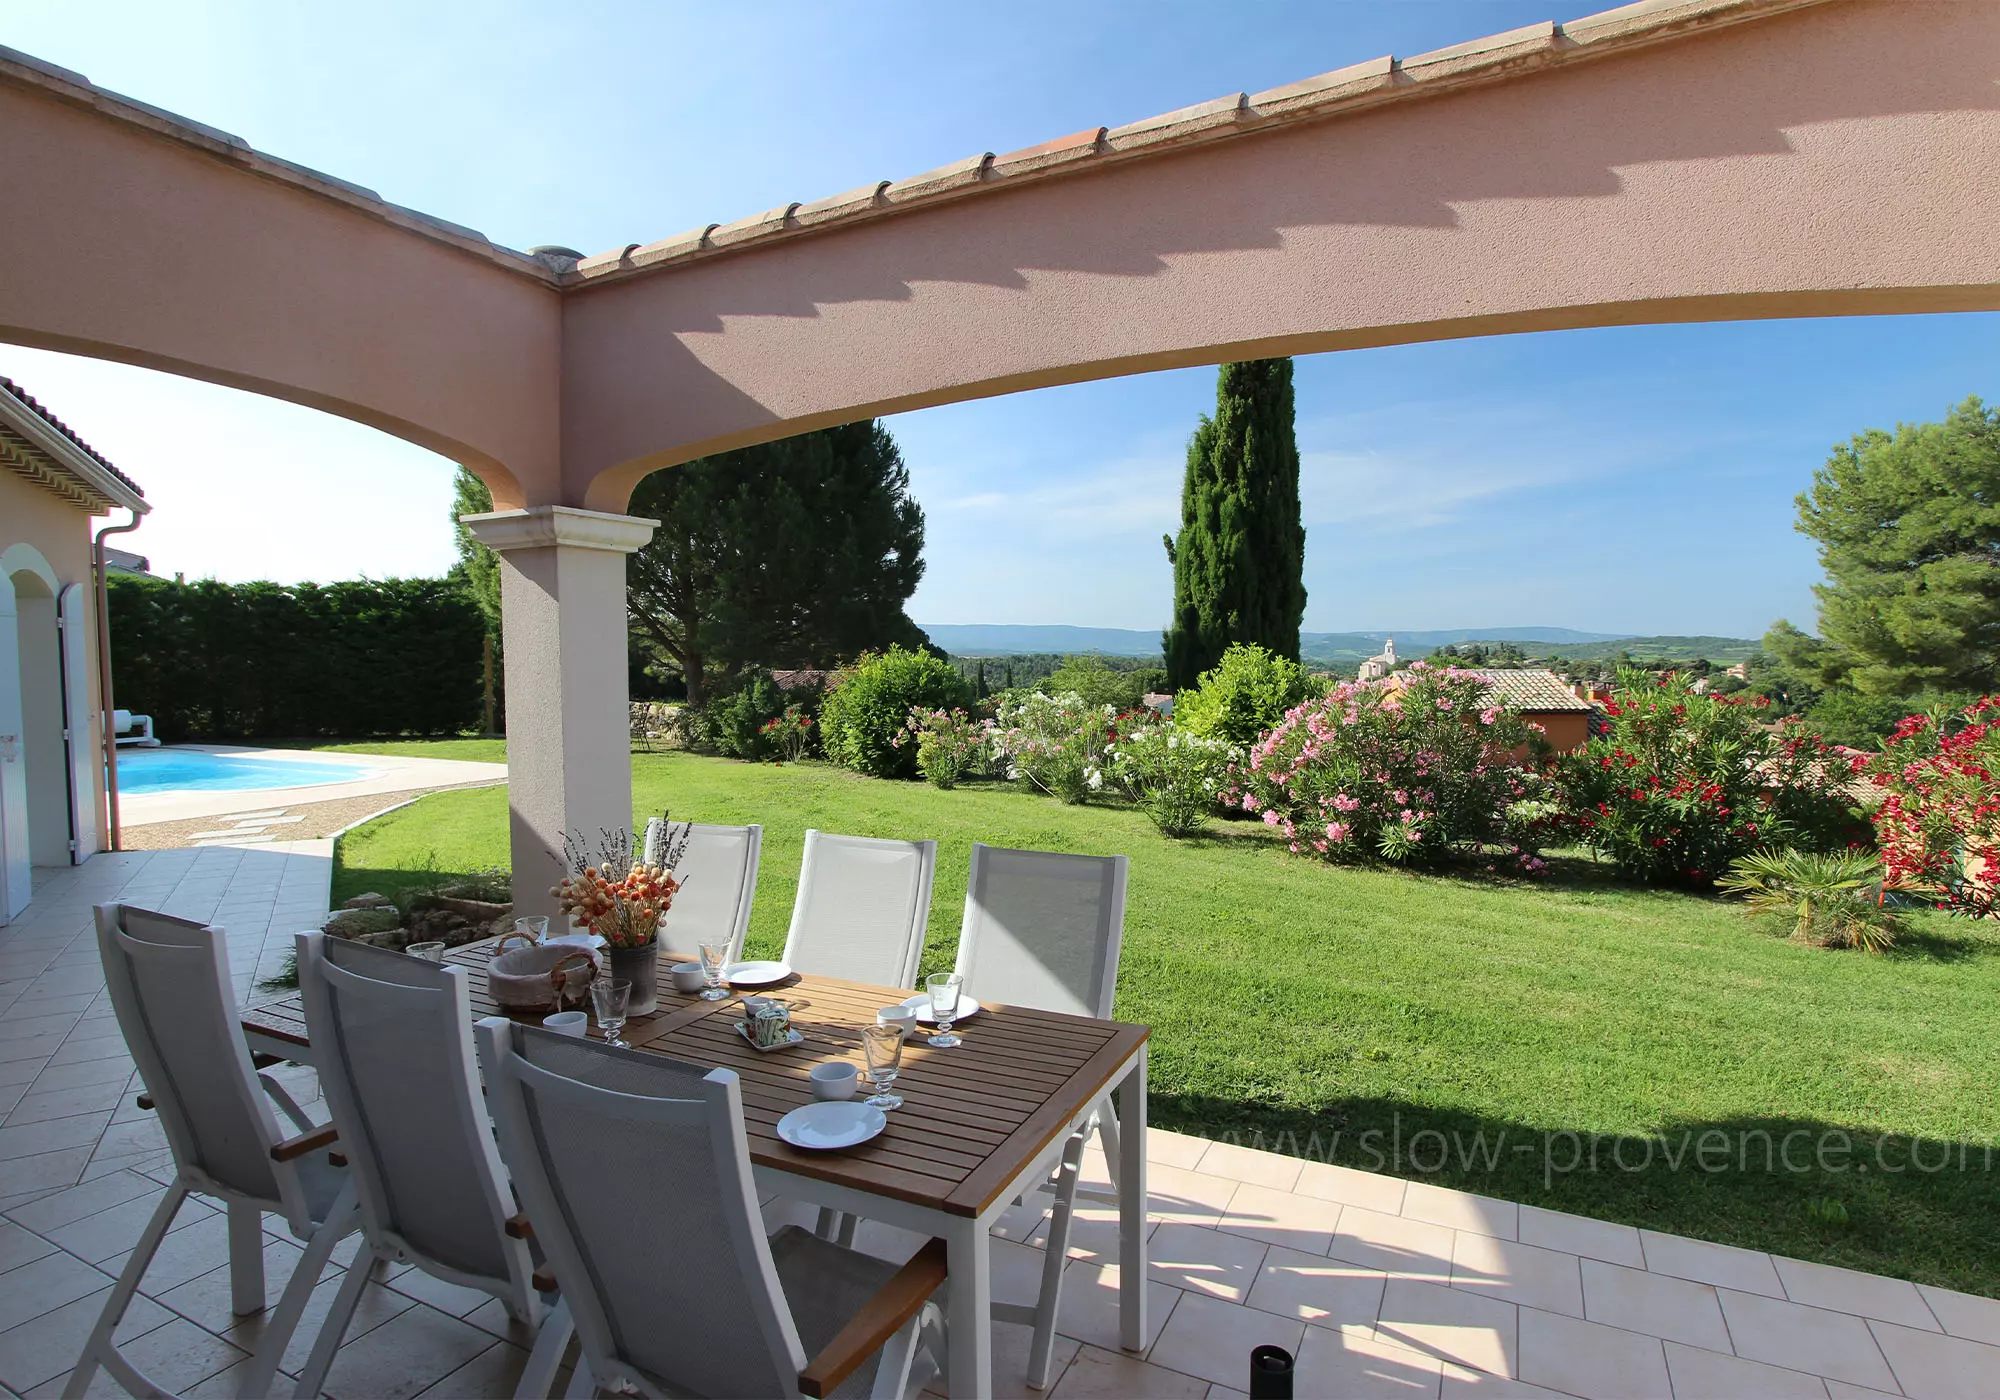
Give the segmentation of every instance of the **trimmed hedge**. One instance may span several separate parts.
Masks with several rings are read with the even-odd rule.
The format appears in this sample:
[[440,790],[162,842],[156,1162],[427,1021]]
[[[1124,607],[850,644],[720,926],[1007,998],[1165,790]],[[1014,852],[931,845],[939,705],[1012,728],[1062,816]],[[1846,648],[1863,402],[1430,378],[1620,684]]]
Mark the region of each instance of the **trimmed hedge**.
[[486,627],[478,606],[457,582],[445,579],[398,579],[287,586],[263,582],[236,585],[112,576],[108,584],[115,692],[120,707],[153,716],[157,735],[166,741],[447,734],[477,728],[481,721],[482,638]]

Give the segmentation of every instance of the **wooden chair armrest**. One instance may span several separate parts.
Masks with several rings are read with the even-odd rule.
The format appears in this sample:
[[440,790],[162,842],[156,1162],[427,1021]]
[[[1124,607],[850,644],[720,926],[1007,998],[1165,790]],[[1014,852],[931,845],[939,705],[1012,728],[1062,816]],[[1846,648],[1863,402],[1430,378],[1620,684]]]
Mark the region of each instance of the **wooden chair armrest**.
[[947,1254],[945,1241],[933,1238],[903,1265],[799,1374],[799,1388],[806,1397],[822,1397],[828,1395],[915,1316],[947,1279]]
[[346,1155],[340,1151],[336,1150],[328,1152],[328,1159],[330,1164],[336,1167],[345,1167],[349,1164]]
[[507,1237],[517,1239],[532,1239],[533,1232],[531,1224],[525,1215],[516,1213],[503,1223],[503,1231]]
[[531,1277],[532,1285],[537,1292],[547,1294],[557,1292],[560,1287],[551,1267],[545,1264],[535,1269]]
[[136,1106],[142,1110],[151,1111],[155,1108],[155,1102],[149,1093],[141,1092],[135,1099]]
[[269,1152],[272,1160],[278,1162],[290,1161],[323,1147],[331,1146],[337,1139],[337,1129],[329,1123],[274,1145]]

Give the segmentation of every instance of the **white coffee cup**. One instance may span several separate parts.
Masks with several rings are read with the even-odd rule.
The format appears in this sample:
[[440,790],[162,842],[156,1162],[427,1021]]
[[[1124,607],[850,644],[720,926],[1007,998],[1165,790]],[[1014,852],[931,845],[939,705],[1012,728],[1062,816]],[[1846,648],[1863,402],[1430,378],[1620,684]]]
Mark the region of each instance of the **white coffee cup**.
[[877,1025],[894,1025],[899,1027],[905,1040],[913,1034],[917,1026],[917,1016],[915,1010],[906,1006],[899,1005],[880,1009],[876,1017]]
[[580,1011],[564,1011],[545,1016],[542,1021],[543,1027],[557,1033],[581,1038],[585,1036],[589,1021],[587,1013]]
[[858,1082],[858,1070],[851,1062],[837,1061],[816,1065],[810,1072],[812,1093],[816,1099],[825,1101],[846,1100],[854,1095]]
[[684,993],[697,993],[704,989],[706,983],[702,965],[698,962],[681,962],[671,966],[669,973],[670,980],[675,989]]

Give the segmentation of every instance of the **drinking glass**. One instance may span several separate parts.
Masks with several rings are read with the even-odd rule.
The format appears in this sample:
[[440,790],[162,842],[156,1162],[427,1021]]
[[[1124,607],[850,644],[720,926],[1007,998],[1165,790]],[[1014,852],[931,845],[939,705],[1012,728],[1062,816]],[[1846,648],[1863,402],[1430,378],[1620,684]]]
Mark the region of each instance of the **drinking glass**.
[[408,944],[404,951],[410,956],[435,963],[441,963],[447,946],[440,941],[414,943]]
[[599,978],[591,983],[590,992],[599,1028],[605,1033],[605,1044],[630,1048],[617,1037],[627,1019],[627,1013],[632,985],[630,981]]
[[546,942],[550,920],[547,916],[526,916],[515,919],[514,924],[515,931],[528,937],[538,944]]
[[863,1047],[870,1080],[876,1091],[865,1103],[883,1110],[894,1109],[902,1104],[903,1099],[890,1091],[899,1072],[903,1042],[900,1029],[894,1026],[871,1025],[862,1027]]
[[962,1044],[961,1038],[952,1032],[951,1026],[958,1010],[964,979],[960,973],[942,973],[929,976],[926,982],[931,1012],[937,1023],[937,1032],[928,1039],[928,1045],[939,1048],[952,1048]]
[[702,941],[699,946],[699,954],[706,986],[700,994],[702,1000],[720,1000],[730,995],[723,985],[723,971],[727,962],[730,945],[729,939]]

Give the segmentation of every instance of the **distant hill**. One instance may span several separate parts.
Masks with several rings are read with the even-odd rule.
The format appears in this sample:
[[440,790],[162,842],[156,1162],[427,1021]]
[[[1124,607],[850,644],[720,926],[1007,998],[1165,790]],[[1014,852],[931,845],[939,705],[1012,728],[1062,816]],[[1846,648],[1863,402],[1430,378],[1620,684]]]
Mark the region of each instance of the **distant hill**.
[[[1452,643],[1509,641],[1521,645],[1529,654],[1579,659],[1610,658],[1623,649],[1637,658],[1693,659],[1700,656],[1725,664],[1747,659],[1760,645],[1751,639],[1702,636],[1623,636],[1555,627],[1502,627],[1434,630],[1384,630],[1301,634],[1301,655],[1306,661],[1326,665],[1352,664],[1380,652],[1384,639],[1394,637],[1401,655],[1418,658],[1438,646]],[[1156,657],[1162,652],[1159,631],[1050,625],[920,624],[934,643],[952,654],[966,657],[1097,652],[1115,656]]]

